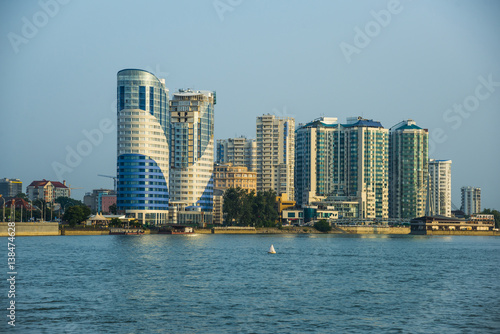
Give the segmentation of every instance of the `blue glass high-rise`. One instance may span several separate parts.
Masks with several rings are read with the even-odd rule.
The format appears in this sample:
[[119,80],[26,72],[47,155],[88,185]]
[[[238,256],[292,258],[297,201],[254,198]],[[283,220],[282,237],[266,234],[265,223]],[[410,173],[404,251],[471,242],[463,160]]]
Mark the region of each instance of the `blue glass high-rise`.
[[169,94],[164,81],[147,71],[135,69],[125,69],[118,72],[117,77],[117,115],[118,119],[117,140],[117,208],[134,217],[144,224],[150,224],[154,225],[166,223],[168,219],[169,193],[168,187],[169,175],[169,139],[170,135]]

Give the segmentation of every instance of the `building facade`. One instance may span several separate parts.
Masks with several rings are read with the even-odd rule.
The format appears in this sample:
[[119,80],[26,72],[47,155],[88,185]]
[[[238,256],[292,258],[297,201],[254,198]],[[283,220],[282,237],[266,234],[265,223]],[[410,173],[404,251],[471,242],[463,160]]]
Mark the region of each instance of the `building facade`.
[[91,192],[86,193],[84,197],[84,204],[91,209],[91,213],[99,213],[103,212],[107,213],[109,212],[106,206],[109,207],[109,203],[109,199],[106,199],[106,203],[104,203],[104,198],[112,196],[112,200],[116,205],[116,195],[114,191],[109,189],[105,189],[101,188],[102,189],[95,189]]
[[144,224],[162,224],[167,222],[168,218],[169,194],[169,141],[170,135],[169,92],[165,85],[165,81],[146,71],[135,69],[126,69],[118,72],[117,77],[117,115],[118,119],[117,142],[117,208],[126,212],[127,215],[134,217]]
[[14,197],[18,194],[23,192],[22,189],[22,182],[18,179],[14,179],[2,178],[4,179],[0,179],[0,194],[4,197]]
[[329,195],[333,191],[334,179],[334,167],[333,160],[335,152],[333,145],[334,134],[338,131],[338,126],[337,118],[327,117],[322,117],[304,125],[300,125],[296,131],[295,146],[295,199],[298,206],[309,205],[314,201],[318,201]]
[[274,115],[265,115],[257,117],[256,127],[257,159],[257,191],[273,190],[278,194],[286,193],[290,200],[294,199],[295,138],[295,122],[294,118],[288,117],[278,117]]
[[470,216],[473,214],[477,214],[481,213],[481,190],[482,189],[468,186],[461,188],[461,209],[465,214]]
[[428,130],[418,127],[413,120],[406,120],[397,124],[390,129],[389,146],[389,216],[392,218],[409,218],[422,217],[425,213],[428,172]]
[[214,107],[216,103],[216,92],[185,89],[174,93],[170,104],[171,126],[170,149],[170,195],[171,201],[182,204],[185,208],[194,207],[204,211],[212,212],[213,202],[213,180],[212,176],[214,160]]
[[[388,218],[388,129],[384,129],[380,122],[364,119],[360,117],[350,117],[345,124],[337,124],[335,118],[320,118],[297,129],[296,182],[298,202],[302,206],[323,201],[334,207],[336,203],[356,203],[358,218]],[[339,217],[343,217],[344,210],[339,210]],[[350,217],[353,211],[349,211]]]
[[220,164],[225,163],[230,163],[234,166],[245,166],[250,171],[257,171],[257,158],[256,154],[257,150],[257,144],[255,139],[248,139],[244,137],[237,138],[221,139],[217,140],[217,157],[216,162]]
[[241,188],[247,190],[248,192],[252,191],[256,191],[257,185],[257,173],[248,171],[247,167],[241,166],[234,166],[230,163],[225,164],[214,164],[214,189],[225,190],[229,188]]
[[428,199],[431,215],[440,215],[448,217],[451,217],[451,168],[452,160],[440,160],[430,159],[429,162],[429,199]]
[[70,189],[66,185],[66,181],[63,181],[63,183],[56,181],[51,181],[43,179],[42,181],[33,181],[27,188],[27,197],[32,201],[37,200],[41,200],[45,202],[53,202],[56,198],[61,197],[70,197]]

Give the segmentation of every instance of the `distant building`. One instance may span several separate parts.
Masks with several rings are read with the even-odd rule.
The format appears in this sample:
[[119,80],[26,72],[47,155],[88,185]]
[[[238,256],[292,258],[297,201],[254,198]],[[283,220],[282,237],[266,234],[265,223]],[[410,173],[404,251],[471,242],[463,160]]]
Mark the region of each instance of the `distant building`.
[[[302,126],[297,129],[296,148],[296,198],[300,206],[309,205],[315,202],[327,200],[330,206],[334,206],[334,202],[348,203],[357,202],[356,209],[359,218],[388,218],[388,129],[384,129],[380,122],[358,117],[349,117],[346,124],[338,124],[335,118],[321,118]],[[339,208],[339,218],[345,214],[344,208]]]
[[288,199],[288,195],[285,193],[282,194],[276,197],[276,208],[279,215],[280,216],[282,215],[282,211],[287,209],[292,208],[295,206],[296,202]]
[[116,203],[117,197],[114,191],[109,189],[105,189],[101,188],[102,189],[95,189],[91,192],[86,193],[84,197],[84,204],[90,208],[92,212],[97,213],[109,213],[109,206]]
[[469,219],[445,217],[446,216],[425,216],[412,219],[410,223],[411,225],[411,234],[433,234],[434,231],[437,234],[446,234],[447,231],[450,235],[453,233],[449,231],[492,231],[495,226],[495,222],[494,215],[474,214]]
[[278,195],[283,193],[287,194],[290,200],[294,199],[295,138],[295,119],[290,117],[278,117],[274,115],[264,115],[258,117],[256,122],[257,164],[257,191],[265,191],[271,189],[275,191]]
[[305,125],[300,124],[296,131],[295,146],[295,200],[299,206],[308,205],[315,201],[322,199],[333,191],[335,183],[335,175],[338,175],[338,170],[334,167],[338,166],[333,163],[334,157],[337,153],[333,145],[334,136],[339,134],[339,125],[336,118],[332,117],[321,117]]
[[389,217],[396,218],[410,218],[422,217],[425,213],[428,173],[428,130],[421,128],[412,120],[406,120],[397,124],[390,129],[389,146]]
[[441,216],[451,217],[451,168],[452,160],[440,160],[430,159],[429,164],[429,194],[430,198],[428,199],[431,215],[443,215]]
[[110,208],[110,206],[115,205],[116,205],[117,199],[117,198],[116,194],[108,194],[106,195],[102,195],[101,198],[101,212],[106,213],[111,213]]
[[216,162],[220,164],[226,163],[230,163],[234,166],[245,166],[250,171],[257,172],[257,144],[255,139],[248,139],[244,137],[237,138],[221,139],[217,140],[217,149]]
[[231,188],[240,188],[245,189],[249,192],[253,190],[256,191],[257,181],[257,173],[248,171],[246,167],[242,166],[234,166],[230,163],[225,164],[214,164],[214,172],[213,176],[214,180],[214,189],[225,190]]
[[51,181],[43,179],[42,181],[33,181],[27,188],[27,196],[31,201],[38,200],[42,200],[46,202],[50,202],[54,201],[57,197],[70,197],[70,189],[66,185],[66,181],[63,181],[63,183],[56,181]]
[[4,198],[7,197],[14,197],[18,194],[23,192],[22,189],[22,182],[18,179],[14,179],[2,178],[4,179],[0,179],[0,196],[1,194]]
[[214,144],[214,107],[216,103],[216,95],[213,91],[182,89],[174,93],[170,105],[171,132],[170,149],[170,199],[174,202],[183,202],[188,207],[196,207],[205,212],[212,212],[213,206],[213,184]]
[[461,188],[461,209],[466,215],[470,215],[478,213],[481,213],[481,188],[477,188],[468,186]]

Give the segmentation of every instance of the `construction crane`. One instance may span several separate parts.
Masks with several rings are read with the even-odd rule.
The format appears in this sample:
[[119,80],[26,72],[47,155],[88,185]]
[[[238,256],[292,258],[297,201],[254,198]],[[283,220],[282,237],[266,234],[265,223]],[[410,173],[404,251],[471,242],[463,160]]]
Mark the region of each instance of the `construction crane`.
[[117,187],[117,177],[113,176],[98,174],[98,176],[103,177],[112,178],[114,181],[114,191],[116,195]]
[[76,189],[84,189],[81,187],[71,187],[71,185],[68,185],[67,187],[69,190],[69,197],[71,197],[71,190]]

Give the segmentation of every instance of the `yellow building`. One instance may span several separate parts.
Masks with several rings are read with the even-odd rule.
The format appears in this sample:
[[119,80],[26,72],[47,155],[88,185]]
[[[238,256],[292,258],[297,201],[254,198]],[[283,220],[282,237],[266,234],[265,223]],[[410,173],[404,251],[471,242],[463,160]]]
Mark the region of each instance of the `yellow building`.
[[296,202],[291,200],[288,200],[288,196],[286,193],[282,193],[282,194],[276,197],[276,201],[278,213],[281,217],[282,213],[282,211],[286,209],[291,208],[295,206]]
[[234,166],[230,163],[225,164],[215,164],[214,169],[214,189],[225,190],[229,188],[240,188],[248,190],[250,192],[252,190],[256,191],[257,183],[257,173],[248,171],[247,167],[241,166]]

